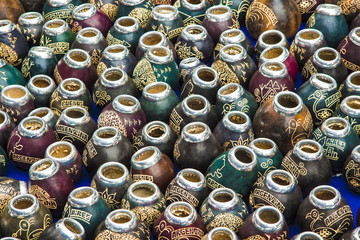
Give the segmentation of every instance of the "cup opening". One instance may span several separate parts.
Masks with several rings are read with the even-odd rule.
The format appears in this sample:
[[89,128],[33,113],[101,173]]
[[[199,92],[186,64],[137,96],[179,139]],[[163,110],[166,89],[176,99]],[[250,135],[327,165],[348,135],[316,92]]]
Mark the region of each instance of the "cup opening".
[[291,183],[291,179],[288,177],[282,174],[275,174],[272,176],[272,180],[279,185],[285,186],[289,186]]
[[187,103],[188,107],[193,110],[198,111],[204,109],[206,105],[204,101],[202,99],[198,98],[192,98],[187,101]]
[[2,124],[5,120],[5,116],[2,114],[0,114],[0,124]]
[[346,128],[346,123],[342,121],[331,121],[327,123],[327,127],[333,130],[338,130],[336,131],[342,130]]
[[144,36],[143,43],[146,45],[151,46],[156,45],[161,42],[162,38],[160,34],[156,33],[148,35],[145,38]]
[[320,149],[319,148],[317,145],[309,143],[305,144],[300,146],[300,150],[307,153],[315,153],[319,152]]
[[232,47],[226,47],[228,48],[224,49],[224,52],[229,55],[236,55],[241,54],[242,50],[240,47],[234,46],[230,46]]
[[320,36],[317,32],[309,31],[305,32],[304,32],[300,34],[300,38],[308,40],[311,40],[319,38]]
[[235,124],[243,124],[247,122],[247,119],[242,116],[239,114],[234,114],[229,117],[230,122],[231,122]]
[[26,94],[26,93],[23,89],[15,87],[8,89],[6,89],[4,93],[5,95],[6,96],[10,98],[16,99],[24,97]]
[[319,52],[319,58],[325,61],[331,61],[335,60],[337,56],[335,52],[331,50],[323,50]]
[[294,108],[298,106],[300,104],[297,98],[292,95],[288,94],[290,95],[281,95],[278,99],[279,104],[284,107],[287,108]]
[[111,219],[111,221],[112,221],[118,224],[124,224],[130,222],[132,218],[131,217],[129,214],[123,213],[118,213],[114,215]]
[[199,134],[205,131],[205,127],[200,125],[196,125],[189,127],[186,131],[190,134]]
[[124,174],[124,172],[122,168],[118,166],[107,166],[109,167],[105,167],[102,171],[103,176],[110,179],[117,179],[121,178]]
[[118,70],[114,70],[116,71],[111,71],[106,73],[105,75],[105,79],[109,81],[116,81],[120,80],[123,76],[122,72]]
[[74,224],[69,220],[67,219],[65,220],[64,221],[64,226],[71,232],[75,234],[81,234],[81,230]]
[[329,200],[333,200],[336,196],[336,195],[333,191],[329,190],[319,190],[315,192],[315,197],[321,200],[327,201]]
[[135,25],[135,21],[133,19],[129,18],[125,18],[120,20],[119,21],[119,25],[126,27],[129,27]]
[[184,218],[190,216],[191,214],[191,209],[188,207],[184,205],[179,205],[181,206],[173,206],[170,211],[171,211],[171,213],[175,216],[180,218]]
[[153,150],[147,150],[143,152],[138,155],[135,159],[135,161],[143,161],[148,159],[155,154],[155,151]]
[[23,124],[24,128],[30,131],[36,131],[42,128],[43,126],[42,122],[39,121],[34,119],[28,119],[30,120],[25,120]]
[[70,156],[71,150],[72,150],[70,146],[63,144],[59,144],[61,145],[57,145],[51,148],[50,152],[50,156],[54,158],[63,158],[68,156],[69,154]]
[[108,52],[113,53],[119,53],[125,51],[125,47],[121,46],[115,46],[117,47],[113,47],[108,50]]
[[267,59],[273,59],[279,57],[284,52],[282,48],[273,48],[271,49],[270,49],[264,53],[264,57]]
[[241,34],[240,33],[239,31],[231,31],[229,32],[224,34],[224,37],[230,38],[235,37]]
[[[269,70],[274,71],[279,71],[283,69],[283,66],[280,64],[276,62],[272,63],[266,63],[265,67]],[[281,49],[280,49],[281,51],[283,50]]]
[[194,35],[203,33],[203,30],[200,28],[195,27],[187,29],[187,31],[189,34],[193,34]]
[[142,198],[146,198],[151,196],[155,194],[155,190],[154,187],[148,184],[143,184],[135,187],[134,188],[132,191],[135,196]]
[[128,106],[130,107],[135,105],[136,104],[135,101],[131,100],[132,99],[123,98],[119,98],[118,101],[121,105]]
[[186,0],[188,3],[196,5],[201,3],[203,1],[199,0]]
[[220,6],[218,6],[210,10],[210,13],[215,15],[219,15],[224,14],[228,12],[228,9],[224,7]]
[[102,131],[101,131],[97,133],[97,136],[100,138],[104,139],[108,139],[114,137],[116,135],[116,131],[112,129],[107,129]]
[[223,231],[219,231],[215,233],[214,233],[211,239],[212,240],[233,240],[233,238],[231,234],[227,232]]
[[167,89],[165,85],[161,84],[155,84],[155,85],[148,88],[147,87],[147,92],[151,94],[158,94],[165,91]]
[[154,138],[158,138],[162,137],[165,133],[165,131],[164,127],[160,126],[154,126],[149,128],[147,134],[148,132],[148,135]]
[[72,60],[79,62],[85,62],[87,59],[86,55],[84,53],[76,51],[74,51],[70,53],[69,56]]
[[77,13],[84,13],[89,11],[92,9],[89,7],[84,7],[80,9],[80,11],[79,9]]
[[33,81],[33,85],[39,88],[45,88],[49,86],[50,86],[50,84],[48,80],[44,78],[37,78],[37,79]]
[[14,204],[14,208],[16,209],[20,209],[22,210],[27,209],[34,205],[35,204],[31,198],[26,198],[28,197],[17,200]]
[[198,173],[191,171],[185,171],[181,173],[184,178],[185,179],[191,182],[197,183],[201,182],[202,178],[201,177]]
[[266,210],[262,211],[259,215],[260,219],[264,222],[270,224],[274,224],[278,222],[279,222],[280,218],[278,214],[276,212],[269,210]]
[[77,91],[81,88],[81,84],[79,82],[75,81],[68,81],[63,84],[63,88],[68,91]]
[[38,17],[38,15],[34,14],[29,14],[22,17],[25,19],[34,19]]
[[270,34],[265,34],[262,39],[264,43],[268,44],[269,45],[274,45],[280,42],[281,42],[282,38],[278,33],[268,33]]
[[35,167],[34,171],[39,172],[43,171],[49,168],[50,166],[51,168],[52,162],[50,161],[46,161],[42,163],[36,167]]
[[38,111],[34,113],[34,117],[35,116],[42,118],[46,116],[49,112],[48,110],[44,109],[39,111]]
[[360,84],[360,75],[357,75],[353,76],[350,80],[350,82],[354,85],[359,86]]
[[86,38],[91,38],[97,36],[97,32],[96,32],[92,30],[86,30],[82,32],[81,35],[82,36]]
[[231,193],[227,192],[220,192],[216,194],[215,193],[214,199],[215,201],[224,203],[226,202],[230,202],[234,197]]
[[74,198],[79,199],[84,199],[89,197],[93,195],[93,192],[87,189],[80,189],[82,190],[78,190],[73,196]]
[[347,104],[350,108],[359,110],[360,108],[360,100],[355,98],[352,98],[348,99],[346,103],[347,103]]
[[251,154],[244,150],[240,149],[235,152],[235,156],[238,160],[239,161],[243,163],[248,164],[252,162],[253,160],[252,156],[251,155]]
[[273,143],[272,143],[269,141],[257,141],[253,144],[258,148],[261,149],[268,150],[272,149],[274,147]]
[[202,69],[198,71],[197,74],[200,79],[204,81],[209,82],[213,81],[215,78],[215,74],[211,71],[207,69]]
[[154,48],[156,49],[152,49],[151,52],[153,54],[156,56],[160,57],[164,57],[168,55],[168,51],[164,50],[166,49],[158,48]]
[[47,27],[50,28],[58,28],[64,25],[65,24],[61,21],[57,21],[47,24]]
[[332,84],[333,82],[329,80],[329,78],[328,77],[319,75],[318,77],[317,75],[317,79],[322,82],[328,84]]
[[161,14],[170,14],[174,12],[175,10],[173,8],[165,6],[161,7],[160,7],[156,9],[157,12]]
[[66,115],[71,118],[80,118],[84,117],[85,113],[83,111],[79,110],[70,110],[66,112]]
[[238,86],[234,86],[236,85],[228,87],[227,87],[222,90],[221,93],[223,95],[228,95],[234,92],[238,89]]

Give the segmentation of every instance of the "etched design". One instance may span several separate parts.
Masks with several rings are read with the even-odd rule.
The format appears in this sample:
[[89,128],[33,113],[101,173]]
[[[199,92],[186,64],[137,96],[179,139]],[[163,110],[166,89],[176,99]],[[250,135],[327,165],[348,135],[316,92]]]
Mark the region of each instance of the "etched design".
[[38,239],[39,235],[52,223],[52,219],[50,215],[46,214],[43,219],[43,226],[39,228],[33,230],[35,224],[39,224],[39,223],[35,217],[32,217],[28,219],[23,219],[19,222],[18,226],[18,230],[14,233],[13,233],[11,237],[13,237],[23,239]]
[[216,70],[219,76],[219,80],[222,86],[231,83],[240,83],[240,81],[236,75],[229,67],[227,63],[219,59],[213,63],[211,67],[215,70]]
[[178,144],[180,143],[177,141],[174,146],[173,154],[176,161],[178,161],[179,157],[181,156]]
[[[334,239],[335,235],[340,235],[348,231],[352,224],[351,224],[353,216],[350,208],[347,204],[334,212],[329,216],[324,219],[326,213],[320,213],[317,209],[313,209],[308,213],[306,215],[305,219],[311,219],[310,227],[311,231],[316,232],[325,239]],[[325,227],[321,223],[321,227],[317,227],[315,226],[317,222],[325,222]],[[332,228],[333,224],[342,221],[336,229]]]
[[292,174],[296,181],[299,181],[297,180],[301,174],[301,176],[306,176],[307,174],[307,170],[304,165],[305,164],[301,162],[298,164],[295,163],[290,156],[290,154],[289,154],[285,156],[281,164],[282,167],[290,173]]
[[117,201],[116,198],[116,192],[114,193],[109,193],[108,188],[106,188],[103,192],[99,192],[99,195],[104,199],[111,209],[119,209],[121,205],[120,206],[121,202]]
[[243,224],[243,219],[231,213],[219,213],[221,214],[217,214],[214,218],[206,227],[206,231],[208,232],[212,229],[216,228],[217,227],[221,227],[225,226],[230,229],[236,232],[240,232],[240,228]]
[[135,136],[133,139],[133,146],[136,151],[140,149],[145,146],[143,142],[143,138],[140,134],[140,136]]
[[128,15],[129,17],[133,17],[138,20],[139,24],[142,28],[146,28],[147,24],[149,21],[151,17],[151,10],[144,8],[134,8]]
[[[360,187],[360,171],[359,164],[354,161],[355,160],[350,160],[347,164],[344,169],[345,169],[344,176],[349,184],[355,188],[356,188]],[[351,176],[350,173],[350,172],[352,172]],[[1,214],[1,210],[0,212]]]
[[134,182],[142,181],[146,181],[153,182],[154,181],[153,176],[149,175],[138,174],[134,174],[132,175],[133,181]]
[[[250,6],[250,8],[248,9],[246,17],[247,21],[250,21],[249,24],[260,22],[263,22],[266,26],[266,28],[276,27],[275,26],[278,22],[277,18],[275,14],[272,9],[271,9],[266,5],[260,2],[253,2]],[[265,19],[267,20],[265,23]]]
[[[265,205],[269,205],[274,207],[276,208],[283,213],[285,209],[285,207],[281,201],[273,195],[270,193],[258,188],[255,188],[252,192],[250,197],[251,201],[249,201],[250,205],[253,210]],[[259,202],[255,199],[259,199],[261,201],[266,203],[267,204],[261,203],[257,203]]]
[[[161,213],[159,210],[152,207],[146,206],[139,206],[132,209],[130,210],[135,214],[138,219],[150,225],[151,224],[152,224],[158,219],[161,214]],[[165,202],[164,205],[165,207]]]
[[30,78],[32,77],[30,73],[30,70],[33,65],[34,67],[34,62],[29,59],[31,58],[25,58],[23,62],[21,67],[21,71],[24,77],[26,78]]
[[204,234],[204,233],[200,228],[194,227],[186,227],[180,228],[176,230],[171,226],[166,224],[168,223],[164,220],[162,220],[158,225],[154,227],[154,232],[155,230],[158,234],[158,239],[161,239],[168,240],[168,238],[164,236],[171,236],[171,239],[184,239],[201,240],[201,239]]
[[183,46],[181,41],[180,41],[175,44],[175,49],[179,58],[180,59],[184,59],[192,57],[195,57],[201,60],[202,59],[204,59],[204,55],[201,51],[200,52],[196,46],[187,46],[187,44],[186,42]]
[[347,69],[348,69],[354,72],[356,71],[360,71],[360,66],[357,65],[343,58],[342,59],[342,60],[344,63]]
[[33,195],[42,203],[49,209],[57,209],[57,203],[55,198],[50,198],[50,194],[38,185],[31,185],[29,191],[29,193]]
[[166,190],[166,200],[170,202],[185,201],[192,204],[192,206],[196,207],[199,205],[199,201],[195,196],[190,193],[185,189],[182,188],[175,185],[171,185],[171,187]]
[[106,64],[103,62],[99,62],[97,66],[97,75],[100,76],[107,68]]
[[315,19],[314,12],[309,18],[307,22],[307,24],[308,28],[312,28],[315,24]]
[[266,84],[262,83],[261,85],[260,83],[258,88],[255,88],[254,93],[255,98],[259,105],[262,105],[264,102],[273,97],[279,92],[287,90],[287,86],[284,84],[280,84],[276,81],[273,81],[271,78]]
[[100,232],[95,238],[95,240],[141,240],[140,238],[136,237],[129,233],[118,233],[111,231],[107,229],[105,230]]
[[76,139],[85,144],[89,141],[89,135],[86,133],[82,131],[69,126],[64,125],[60,124],[57,124],[56,127],[56,133],[60,139],[60,136],[58,135],[63,135],[60,140],[67,141],[71,143],[74,143],[75,139]]
[[13,66],[19,66],[21,63],[22,59],[19,59],[18,55],[14,49],[4,43],[0,42],[0,58],[2,59],[9,64]]
[[[184,26],[193,25],[202,25],[202,20],[205,16],[205,14],[195,15],[197,16],[192,16],[183,12],[179,12],[179,14],[183,20]],[[181,6],[177,7],[178,8]],[[180,3],[179,4],[180,6]],[[175,7],[175,4],[174,5]]]
[[124,40],[121,40],[116,38],[109,32],[106,38],[106,41],[107,39],[109,45],[113,45],[118,44],[124,45],[125,47],[130,48],[131,46],[132,45],[128,42]]
[[176,38],[180,35],[184,27],[180,27],[175,29],[171,29],[171,26],[163,26],[163,24],[158,25],[160,26],[152,25],[151,27],[153,31],[157,31],[161,32],[165,35],[167,39],[171,39]]
[[359,1],[355,0],[342,0],[335,3],[341,8],[342,12],[344,15],[348,15],[356,13],[360,10],[360,6]]
[[134,69],[133,74],[133,79],[138,89],[142,91],[143,89],[146,85],[157,81],[153,68],[150,62],[145,58],[141,59],[143,60],[140,60]]
[[54,70],[54,77],[58,85],[59,84],[63,81],[63,80],[58,70],[58,69],[57,65]]
[[323,146],[323,151],[326,156],[329,160],[336,161],[339,159],[338,152],[334,150],[337,149],[341,151],[343,151],[345,150],[346,142],[338,139],[330,139],[326,136],[322,134],[321,130],[318,128],[314,130],[313,136],[314,134],[314,139]]
[[104,89],[103,91],[99,92],[101,91],[96,91],[93,93],[93,97],[95,105],[98,106],[102,107],[107,105],[110,101],[111,100],[111,96],[107,94],[107,93]]
[[[324,91],[320,90],[316,90],[315,92],[310,95],[307,99],[308,101],[313,100],[314,100],[314,102],[312,106],[312,110],[315,115],[316,119],[320,121],[318,124],[319,125],[328,118],[332,116],[334,112],[333,111],[333,110],[329,108],[340,101],[340,96],[339,92],[336,93],[326,98],[326,94],[324,94]],[[324,102],[326,107],[318,107],[318,104],[322,102]]]
[[305,64],[302,70],[302,74],[303,78],[309,79],[307,78],[309,78],[313,75],[317,73],[317,70],[313,64],[311,60],[313,59],[311,57]]
[[315,0],[295,0],[300,11],[300,14],[302,14],[314,12],[314,9],[312,12],[311,10],[317,3],[317,1]]
[[108,126],[117,128],[123,136],[127,137],[128,136],[126,128],[121,119],[116,112],[115,112],[111,110],[105,110],[107,111],[103,111],[99,116],[98,121],[98,128]]
[[170,114],[169,126],[175,131],[177,135],[180,135],[180,126],[183,121],[183,119],[177,112],[175,108],[172,111],[171,116]]

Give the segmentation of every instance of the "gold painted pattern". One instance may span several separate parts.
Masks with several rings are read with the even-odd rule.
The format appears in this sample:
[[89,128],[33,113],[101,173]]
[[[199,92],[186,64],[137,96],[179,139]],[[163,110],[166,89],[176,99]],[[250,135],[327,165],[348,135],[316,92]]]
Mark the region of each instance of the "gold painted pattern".
[[13,232],[11,237],[12,237],[29,240],[38,239],[39,235],[52,223],[52,217],[48,214],[46,214],[43,219],[42,222],[43,226],[39,228],[35,229],[33,229],[35,224],[39,224],[39,223],[35,217],[33,217],[26,219],[27,218],[20,220],[20,221],[18,225],[18,229],[14,234]]
[[[59,84],[63,81],[63,79],[60,74],[58,70],[58,69],[57,65],[54,70],[54,77],[58,85]],[[56,90],[55,92],[57,92]]]
[[258,188],[255,188],[252,193],[253,201],[254,199],[253,205],[251,205],[252,209],[259,207],[256,204],[256,198],[276,208],[282,212],[283,213],[285,209],[285,207],[275,196],[270,193]]
[[140,60],[134,69],[133,74],[133,80],[140,91],[142,91],[145,86],[149,84],[157,81],[156,77],[155,76],[154,70],[150,62],[145,58],[142,58],[144,59]]
[[30,70],[33,65],[34,67],[34,61],[31,61],[30,58],[25,58],[23,62],[21,67],[21,71],[24,77],[26,78],[30,78],[32,77],[30,73]]
[[9,64],[13,66],[19,66],[21,63],[22,59],[19,59],[18,55],[14,49],[4,43],[0,42],[0,58],[7,62]]
[[153,182],[153,176],[149,175],[137,174],[133,174],[132,177],[134,182],[143,181],[148,181]]
[[350,70],[355,72],[356,71],[360,71],[360,66],[357,65],[343,58],[342,59],[342,60],[344,63],[347,69],[348,68]]
[[104,62],[99,62],[99,64],[97,66],[97,74],[99,78],[100,76],[107,68],[107,67]]
[[107,39],[109,45],[113,45],[118,44],[124,45],[125,47],[130,48],[131,46],[131,44],[124,40],[121,40],[116,38],[109,32],[106,38],[106,41]]
[[302,70],[302,75],[303,77],[308,79],[309,78],[313,75],[317,73],[318,73],[316,68],[315,67],[312,62],[312,58],[310,58],[305,64]]
[[[250,24],[260,22],[262,22],[265,24],[266,24],[266,28],[273,27],[278,23],[277,17],[276,16],[272,9],[270,8],[266,5],[260,2],[253,2],[250,6],[247,12],[246,17],[247,21],[251,21]],[[266,19],[268,20],[264,22],[263,21]]]
[[211,67],[215,70],[216,70],[219,76],[219,80],[222,86],[223,86],[230,83],[240,83],[240,81],[236,75],[229,67],[227,63],[219,59],[213,63]]
[[360,5],[358,0],[342,0],[337,2],[337,5],[340,6],[341,9],[343,14],[345,15],[349,15],[358,12],[360,8]]
[[57,203],[55,198],[51,198],[49,193],[38,185],[31,185],[29,191],[29,193],[33,195],[42,203],[49,209],[57,209]]
[[190,203],[195,207],[197,207],[199,204],[199,200],[193,195],[186,190],[182,188],[175,185],[171,185],[171,186],[166,192],[166,200],[171,202],[175,202],[181,200],[181,201],[185,201]]
[[113,232],[109,230],[106,229],[106,230],[100,232],[95,238],[95,240],[141,240],[140,238],[136,237],[131,234],[127,233],[119,233]]
[[[175,131],[177,135],[180,135],[180,126],[183,121],[183,119],[177,112],[175,108],[172,111],[171,116],[170,114],[169,126]],[[180,157],[180,152],[179,155]]]
[[347,164],[344,169],[345,169],[344,176],[347,182],[348,183],[355,188],[356,188],[360,187],[360,171],[359,164],[354,161],[355,160],[350,160]]
[[85,144],[87,143],[89,139],[89,135],[86,133],[80,130],[76,129],[75,128],[60,124],[57,124],[56,127],[56,131],[57,135],[61,134],[64,135],[60,140],[68,141],[72,143],[73,143],[76,138],[78,140]]
[[231,213],[219,213],[221,214],[217,214],[214,218],[206,227],[206,231],[208,232],[213,229],[217,227],[226,227],[234,231],[235,232],[239,232],[241,227],[242,226],[244,221],[239,217]]
[[68,24],[70,24],[70,21],[72,17],[72,12],[75,7],[73,4],[69,4],[69,9],[61,9],[52,11],[46,14],[43,14],[45,21],[46,22],[55,19],[65,19]]
[[175,49],[179,58],[180,59],[184,59],[192,57],[195,57],[201,60],[202,59],[204,59],[204,55],[201,51],[200,52],[196,46],[187,46],[187,44],[186,42],[183,46],[181,41],[180,41],[175,44]]
[[97,154],[96,148],[94,146],[92,142],[93,141],[88,141],[86,144],[86,148],[91,159],[95,157]]
[[93,215],[85,211],[78,209],[73,209],[67,202],[64,208],[63,218],[64,217],[68,217],[73,218],[73,219],[82,221],[88,224],[90,224],[91,219]]
[[273,97],[279,92],[287,90],[287,86],[284,84],[280,84],[276,81],[273,81],[272,79],[265,84],[259,84],[259,87],[254,89],[254,95],[257,102],[261,105],[266,101],[271,98]]
[[163,24],[161,24],[158,26],[152,25],[151,27],[153,31],[157,31],[161,32],[165,35],[167,39],[171,39],[176,38],[180,35],[184,27],[180,27],[172,30],[170,26],[163,26]]
[[312,28],[315,24],[315,17],[314,12],[309,18],[306,24],[308,27],[308,28]]
[[109,126],[117,128],[120,132],[120,133],[126,137],[128,136],[126,128],[121,119],[115,111],[109,110],[105,110],[107,111],[103,111],[99,116],[98,121],[98,128],[102,127]]
[[138,20],[139,24],[142,28],[146,28],[147,25],[151,17],[151,10],[144,8],[134,8],[128,15],[128,16],[136,18]]
[[312,12],[311,10],[317,3],[317,1],[315,0],[295,0],[300,11],[300,14],[302,14],[314,12],[314,9]]
[[158,225],[154,227],[154,232],[155,230],[158,234],[158,239],[164,240],[168,240],[170,239],[166,237],[168,235],[172,236],[170,238],[172,240],[190,239],[195,240],[201,240],[201,239],[204,234],[204,233],[200,228],[194,227],[186,227],[175,230],[171,225],[167,225],[167,222],[163,219]]
[[98,106],[103,107],[107,105],[111,100],[111,96],[107,94],[108,93],[104,90],[102,91],[96,91],[93,93],[93,97],[95,105]]
[[119,209],[121,205],[121,202],[116,200],[116,197],[117,193],[109,193],[108,188],[106,188],[103,192],[99,192],[99,194],[106,202],[112,210],[117,209]]
[[305,164],[301,162],[298,164],[295,163],[290,156],[291,154],[291,153],[287,155],[286,155],[283,160],[281,164],[282,167],[290,173],[292,174],[296,181],[299,181],[297,180],[301,174],[301,176],[306,176],[307,174],[307,170],[304,165]]

